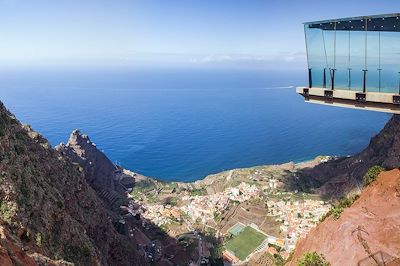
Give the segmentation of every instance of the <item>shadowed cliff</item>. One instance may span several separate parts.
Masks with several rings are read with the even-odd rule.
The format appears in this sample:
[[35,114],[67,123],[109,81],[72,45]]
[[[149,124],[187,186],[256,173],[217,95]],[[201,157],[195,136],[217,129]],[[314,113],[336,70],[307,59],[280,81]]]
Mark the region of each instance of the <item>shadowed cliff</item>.
[[367,148],[359,153],[349,157],[340,158],[323,163],[311,168],[306,168],[300,171],[295,178],[287,178],[287,186],[292,190],[298,189],[304,191],[314,191],[326,197],[339,197],[356,188],[360,187],[362,178],[369,168],[375,165],[379,165],[387,169],[392,169],[400,166],[400,115],[393,115],[379,134],[372,138]]

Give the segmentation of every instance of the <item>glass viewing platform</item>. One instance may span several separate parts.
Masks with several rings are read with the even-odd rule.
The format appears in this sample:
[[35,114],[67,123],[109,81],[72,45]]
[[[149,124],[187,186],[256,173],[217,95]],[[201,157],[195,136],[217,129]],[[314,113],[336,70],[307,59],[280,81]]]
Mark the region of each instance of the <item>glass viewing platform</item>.
[[307,101],[324,104],[394,113],[400,113],[400,13],[381,15],[347,18],[304,23],[307,54],[309,85],[305,87],[297,88],[297,92],[304,96]]

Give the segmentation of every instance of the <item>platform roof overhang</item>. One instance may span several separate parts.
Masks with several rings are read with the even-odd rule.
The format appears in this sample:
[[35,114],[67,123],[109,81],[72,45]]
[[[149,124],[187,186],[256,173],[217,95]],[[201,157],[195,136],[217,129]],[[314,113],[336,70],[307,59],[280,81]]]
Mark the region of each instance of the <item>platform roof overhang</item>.
[[393,14],[389,14],[369,16],[356,17],[336,19],[319,21],[311,22],[304,23],[306,27],[310,28],[314,28],[323,30],[352,31],[379,31],[396,32],[400,32],[400,13],[395,13]]

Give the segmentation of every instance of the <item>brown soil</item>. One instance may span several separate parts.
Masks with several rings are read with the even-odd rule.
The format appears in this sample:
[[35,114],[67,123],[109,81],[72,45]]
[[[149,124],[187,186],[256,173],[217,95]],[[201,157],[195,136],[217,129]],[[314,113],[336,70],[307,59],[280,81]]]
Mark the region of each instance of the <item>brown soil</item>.
[[310,232],[305,239],[300,240],[297,245],[292,261],[289,265],[296,265],[297,260],[305,253],[314,251],[325,256],[325,257],[333,266],[338,265],[400,265],[400,172],[397,168],[390,171],[381,173],[377,180],[364,189],[359,198],[352,206],[344,210],[339,219],[335,220],[333,217],[329,217]]
[[262,202],[261,203],[254,205],[243,203],[235,206],[232,206],[230,210],[224,215],[224,219],[219,225],[223,234],[227,233],[227,230],[237,223],[240,222],[247,225],[253,223],[257,225],[262,231],[268,234],[275,236],[279,236],[279,223],[275,221],[272,217],[267,216],[268,213]]

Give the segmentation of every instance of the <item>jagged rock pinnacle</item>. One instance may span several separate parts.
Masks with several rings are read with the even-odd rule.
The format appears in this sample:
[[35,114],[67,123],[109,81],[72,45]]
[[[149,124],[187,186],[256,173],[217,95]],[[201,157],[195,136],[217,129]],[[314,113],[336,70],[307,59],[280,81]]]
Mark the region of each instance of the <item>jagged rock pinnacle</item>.
[[73,161],[79,163],[84,169],[86,179],[93,187],[102,188],[113,189],[114,187],[113,179],[114,173],[117,168],[107,157],[104,153],[99,150],[94,143],[92,143],[87,135],[83,134],[77,129],[73,130],[67,143],[58,145],[56,149],[64,154]]

